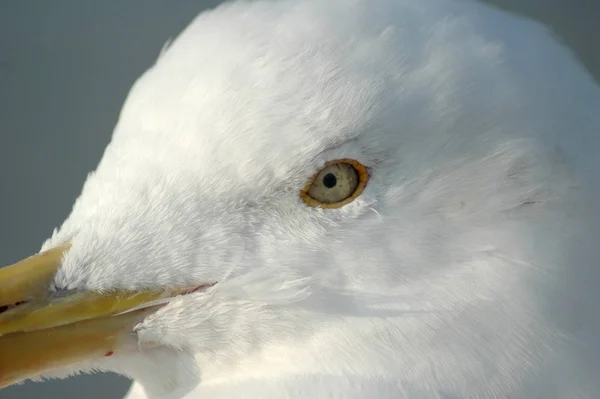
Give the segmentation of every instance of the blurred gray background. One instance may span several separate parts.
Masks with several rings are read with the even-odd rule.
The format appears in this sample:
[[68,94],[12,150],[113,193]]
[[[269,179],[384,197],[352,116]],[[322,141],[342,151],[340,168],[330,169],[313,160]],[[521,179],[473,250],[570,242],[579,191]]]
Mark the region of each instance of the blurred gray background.
[[[37,251],[42,243],[68,214],[88,172],[95,168],[108,141],[118,116],[118,112],[132,83],[155,59],[166,40],[176,35],[201,11],[219,4],[219,0],[124,0],[120,1],[68,0],[0,0],[0,265],[7,265]],[[570,46],[600,83],[600,0],[481,0],[542,21],[552,28],[558,38]],[[0,399],[51,398],[120,399],[128,388],[129,381],[108,373],[37,384],[27,384],[0,391]]]

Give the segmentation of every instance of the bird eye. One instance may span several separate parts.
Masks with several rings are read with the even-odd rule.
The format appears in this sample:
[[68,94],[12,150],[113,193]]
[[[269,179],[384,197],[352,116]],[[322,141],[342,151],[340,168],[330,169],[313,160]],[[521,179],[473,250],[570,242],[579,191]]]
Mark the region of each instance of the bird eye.
[[318,172],[312,177],[310,182],[301,192],[301,197],[305,203],[313,207],[330,208],[339,208],[349,203],[361,194],[368,180],[368,173],[367,168],[355,160],[347,159],[342,159],[329,162]]

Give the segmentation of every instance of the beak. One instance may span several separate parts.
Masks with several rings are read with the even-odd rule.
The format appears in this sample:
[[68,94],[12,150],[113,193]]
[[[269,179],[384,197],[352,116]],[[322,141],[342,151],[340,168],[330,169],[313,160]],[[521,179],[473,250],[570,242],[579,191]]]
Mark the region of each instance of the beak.
[[51,282],[61,264],[63,255],[69,249],[67,245],[31,257],[13,265],[0,269],[0,389],[25,379],[32,378],[49,371],[83,361],[109,356],[128,345],[137,344],[133,328],[147,316],[168,302],[168,298],[194,291],[189,289],[171,290],[151,290],[131,292],[118,291],[103,293],[76,291],[64,294],[50,291]]

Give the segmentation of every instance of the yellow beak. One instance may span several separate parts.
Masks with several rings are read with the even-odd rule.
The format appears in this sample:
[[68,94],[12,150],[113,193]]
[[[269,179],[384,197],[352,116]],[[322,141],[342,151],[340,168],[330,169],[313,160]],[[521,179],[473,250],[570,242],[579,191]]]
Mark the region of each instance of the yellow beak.
[[189,289],[180,289],[171,291],[153,290],[130,292],[117,291],[108,293],[78,292],[58,294],[50,290],[51,281],[60,265],[64,253],[69,249],[67,245],[31,257],[13,265],[0,269],[0,389],[25,379],[34,377],[48,371],[79,362],[111,355],[123,348],[127,341],[136,343],[132,328],[146,316],[160,307],[160,300],[193,291]]

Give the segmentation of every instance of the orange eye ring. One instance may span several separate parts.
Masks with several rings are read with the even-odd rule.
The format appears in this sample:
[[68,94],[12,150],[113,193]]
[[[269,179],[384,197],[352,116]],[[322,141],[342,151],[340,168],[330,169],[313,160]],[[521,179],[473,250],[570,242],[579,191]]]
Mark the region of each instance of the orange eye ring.
[[[303,201],[309,206],[330,209],[339,208],[351,202],[361,194],[366,186],[369,178],[368,169],[358,161],[351,159],[344,158],[327,162],[324,167],[312,176],[309,183],[301,190],[300,195]],[[342,184],[331,195],[324,191],[324,186],[334,190],[334,186],[328,185],[327,178],[332,179],[335,186],[336,180],[340,179]]]

